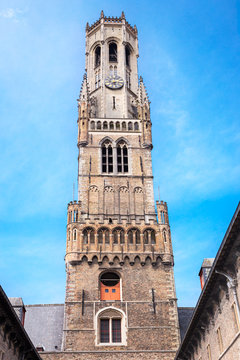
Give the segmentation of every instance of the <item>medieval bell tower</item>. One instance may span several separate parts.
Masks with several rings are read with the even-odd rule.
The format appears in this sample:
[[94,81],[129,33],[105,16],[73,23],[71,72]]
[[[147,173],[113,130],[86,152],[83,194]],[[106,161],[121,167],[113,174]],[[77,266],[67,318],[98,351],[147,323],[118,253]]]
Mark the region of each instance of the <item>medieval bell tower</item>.
[[[70,202],[68,206],[67,243],[65,260],[67,275],[63,352],[69,353],[68,359],[120,359],[173,359],[179,344],[179,336],[177,310],[173,270],[173,258],[167,204],[161,201],[156,203],[157,214],[155,211],[151,155],[152,145],[150,110],[150,104],[143,80],[139,80],[137,63],[138,55],[138,34],[136,26],[132,27],[125,19],[124,12],[119,18],[107,17],[101,12],[100,18],[92,26],[86,25],[86,69],[78,102],[78,201]],[[79,354],[73,358],[70,354]]]

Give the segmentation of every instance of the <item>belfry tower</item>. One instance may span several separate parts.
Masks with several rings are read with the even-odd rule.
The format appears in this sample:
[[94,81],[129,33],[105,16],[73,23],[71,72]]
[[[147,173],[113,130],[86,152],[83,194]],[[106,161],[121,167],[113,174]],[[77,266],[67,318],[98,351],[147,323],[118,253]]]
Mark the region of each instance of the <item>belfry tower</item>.
[[92,26],[86,25],[86,69],[78,101],[78,201],[69,202],[68,209],[66,263],[67,277],[64,326],[63,351],[68,353],[68,359],[173,359],[179,344],[179,335],[177,309],[173,270],[173,257],[167,204],[161,201],[156,203],[156,214],[154,200],[151,152],[152,148],[150,109],[150,103],[143,80],[138,74],[138,34],[136,26],[132,27],[126,20],[123,12],[120,18],[107,17],[101,12],[100,18]]

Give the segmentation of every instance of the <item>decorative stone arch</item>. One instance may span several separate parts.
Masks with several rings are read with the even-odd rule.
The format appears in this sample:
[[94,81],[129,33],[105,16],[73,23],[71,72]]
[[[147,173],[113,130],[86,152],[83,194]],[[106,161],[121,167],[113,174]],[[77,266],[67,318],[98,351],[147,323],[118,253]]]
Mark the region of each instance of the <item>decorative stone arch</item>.
[[118,193],[119,197],[119,214],[122,215],[128,215],[129,213],[129,191],[128,187],[124,186],[120,186],[119,189]]
[[125,232],[123,228],[119,226],[117,227],[116,227],[112,230],[113,238],[113,244],[124,244],[125,242]]
[[[126,315],[124,311],[118,308],[111,306],[107,307],[99,310],[96,314],[94,319],[95,337],[95,345],[98,346],[104,345],[105,346],[126,346],[127,344],[127,326]],[[119,342],[117,341],[113,341],[113,319],[119,319],[120,327],[120,333],[121,341]],[[109,336],[108,341],[100,341],[102,340],[106,340],[101,335],[101,326],[103,327],[104,324],[108,330]],[[105,319],[110,321],[105,321],[105,323],[101,324],[101,321]]]
[[102,144],[106,141],[107,141],[111,142],[113,146],[115,145],[115,141],[110,137],[108,136],[106,136],[99,141],[99,145],[102,146]]
[[106,216],[110,216],[114,215],[115,211],[114,207],[115,201],[114,202],[115,193],[114,189],[112,186],[108,185],[104,187],[104,192],[103,196],[104,202],[104,214],[105,212]]
[[99,228],[97,232],[98,238],[98,244],[109,244],[110,242],[110,232],[109,228],[104,226],[104,227]]
[[135,187],[133,192],[134,198],[134,211],[135,215],[144,215],[144,195],[143,188],[139,186]]
[[88,190],[88,214],[93,214],[97,215],[99,212],[99,190],[97,186],[95,185],[91,185]]
[[89,226],[90,227],[85,227],[82,231],[82,238],[83,244],[88,244],[93,243],[91,244],[95,243],[95,230],[94,228]]
[[148,227],[144,229],[143,234],[143,238],[144,244],[152,244],[152,245],[156,244],[156,230],[150,227]]
[[129,140],[122,136],[123,137],[120,137],[115,141],[116,147],[118,143],[122,141],[126,143],[129,148],[131,147],[131,142],[130,144]]
[[141,235],[140,237],[141,233],[140,230],[136,227],[131,227],[133,228],[129,228],[127,232],[128,244],[132,245],[133,244],[140,244],[141,242]]

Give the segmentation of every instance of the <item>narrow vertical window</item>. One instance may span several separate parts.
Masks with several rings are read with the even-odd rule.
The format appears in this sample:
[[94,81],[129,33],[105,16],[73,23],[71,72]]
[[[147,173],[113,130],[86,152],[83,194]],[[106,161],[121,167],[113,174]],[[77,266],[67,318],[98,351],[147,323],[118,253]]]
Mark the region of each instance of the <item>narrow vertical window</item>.
[[164,224],[165,224],[165,216],[163,211],[160,212],[161,218],[161,223]]
[[133,126],[132,122],[129,122],[128,125],[128,130],[133,130]]
[[112,319],[112,342],[115,343],[121,342],[121,319]]
[[101,50],[100,46],[97,46],[96,50],[95,51],[95,67],[96,67],[100,66],[101,60]]
[[130,50],[128,46],[126,46],[125,49],[125,58],[126,66],[130,67]]
[[109,61],[112,62],[117,62],[117,44],[113,42],[109,44]]
[[116,109],[116,100],[114,95],[113,98],[113,109]]
[[100,342],[103,343],[109,343],[109,319],[100,319]]
[[118,173],[127,173],[128,171],[128,150],[126,145],[124,142],[120,142],[117,146],[117,167]]
[[106,141],[102,146],[102,172],[105,173],[112,173],[113,171],[113,150],[110,142],[108,141]]
[[139,126],[138,122],[135,122],[134,125],[134,130],[139,130]]

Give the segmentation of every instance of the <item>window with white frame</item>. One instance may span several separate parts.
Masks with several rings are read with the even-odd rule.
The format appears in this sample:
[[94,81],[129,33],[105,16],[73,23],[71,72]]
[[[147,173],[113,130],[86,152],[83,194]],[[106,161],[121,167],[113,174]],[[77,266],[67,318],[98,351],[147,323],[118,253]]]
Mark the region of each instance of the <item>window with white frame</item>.
[[98,315],[97,322],[97,333],[98,345],[107,345],[112,346],[121,345],[126,345],[126,338],[125,321],[125,317],[123,313],[114,308],[109,308],[104,310]]

